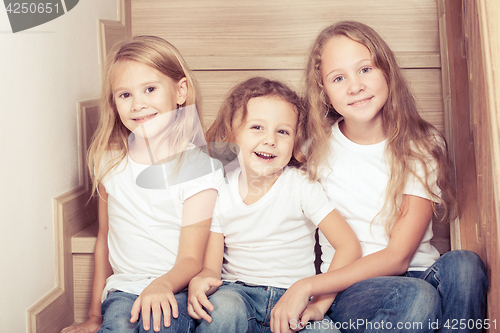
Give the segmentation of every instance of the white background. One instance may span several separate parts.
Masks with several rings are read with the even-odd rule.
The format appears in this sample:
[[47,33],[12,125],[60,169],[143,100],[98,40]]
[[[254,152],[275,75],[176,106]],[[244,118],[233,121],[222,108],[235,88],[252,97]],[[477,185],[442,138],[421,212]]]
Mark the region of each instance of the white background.
[[0,5],[0,230],[0,333],[21,333],[27,331],[27,309],[55,287],[54,227],[53,218],[53,198],[78,186],[77,102],[97,98],[100,91],[100,81],[97,31],[98,19],[118,20],[118,0],[81,0],[72,10],[52,21],[13,35],[3,1]]

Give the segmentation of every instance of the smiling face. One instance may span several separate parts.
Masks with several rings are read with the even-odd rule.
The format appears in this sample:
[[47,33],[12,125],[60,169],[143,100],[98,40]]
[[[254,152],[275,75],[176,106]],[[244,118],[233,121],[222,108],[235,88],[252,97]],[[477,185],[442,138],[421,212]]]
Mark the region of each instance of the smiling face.
[[[175,82],[167,76],[148,66],[135,61],[123,61],[118,67],[112,85],[113,98],[120,118],[125,127],[133,131],[140,125],[145,123],[158,116],[176,109],[178,103],[180,105],[185,102],[187,91],[187,86],[185,77],[178,82]],[[173,117],[174,113],[169,113],[172,115],[169,121],[173,121]],[[169,118],[166,114],[163,118]]]
[[249,180],[256,179],[264,179],[277,178],[280,174],[282,170],[289,162],[292,156],[298,118],[297,113],[293,105],[277,97],[271,96],[263,96],[250,99],[247,106],[247,115],[243,123],[237,122],[235,142],[240,148],[240,152],[238,156]]
[[382,127],[382,116],[381,111],[388,98],[388,85],[382,71],[375,67],[369,49],[363,45],[345,36],[334,36],[325,45],[321,57],[321,74],[326,95],[337,112],[343,116],[346,122]]

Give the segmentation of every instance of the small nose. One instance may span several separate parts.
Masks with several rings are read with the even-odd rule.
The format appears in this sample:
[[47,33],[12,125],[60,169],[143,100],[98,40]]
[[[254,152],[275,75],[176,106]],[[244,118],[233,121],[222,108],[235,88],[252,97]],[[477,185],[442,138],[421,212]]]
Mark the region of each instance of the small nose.
[[265,136],[263,144],[269,146],[274,147],[276,146],[276,142],[275,133],[271,132],[267,132],[265,135]]
[[354,78],[351,78],[348,90],[349,95],[350,94],[357,94],[365,90],[365,86],[361,78],[357,77],[352,77]]
[[148,106],[146,102],[144,97],[140,96],[134,96],[133,105],[133,110],[136,111],[140,111],[147,108]]

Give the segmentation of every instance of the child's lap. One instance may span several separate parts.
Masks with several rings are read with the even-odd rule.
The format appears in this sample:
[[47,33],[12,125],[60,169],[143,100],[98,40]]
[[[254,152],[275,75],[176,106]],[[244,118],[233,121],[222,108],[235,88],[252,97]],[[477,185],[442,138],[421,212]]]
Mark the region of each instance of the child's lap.
[[[271,332],[269,327],[271,318],[271,312],[275,305],[288,289],[269,286],[251,286],[239,281],[231,282],[226,281],[220,286],[216,292],[208,298],[214,307],[214,311],[210,312],[214,323],[216,320],[224,323],[221,326],[229,324],[229,321],[247,320],[248,324],[248,330],[251,332]],[[304,332],[339,332],[332,327],[330,318],[326,317],[322,322],[311,323]]]
[[[442,255],[431,267],[424,271],[409,271],[403,276],[386,276],[367,279],[359,282],[338,294],[327,315],[341,326],[345,332],[362,332],[366,328],[366,321],[374,321],[380,323],[381,313],[394,305],[400,308],[384,319],[393,325],[417,322],[422,322],[424,329],[429,324],[447,313],[452,315],[462,308],[464,313],[456,316],[464,316],[468,313],[461,299],[471,295],[479,299],[477,307],[483,302],[478,298],[487,287],[486,271],[480,258],[472,251],[455,250]],[[445,298],[449,304],[443,304]]]
[[[101,313],[103,318],[103,322],[98,333],[102,333],[115,332],[124,333],[153,332],[153,325],[151,317],[151,328],[148,332],[143,329],[143,322],[141,314],[139,321],[135,323],[130,323],[131,311],[133,305],[138,295],[120,291],[114,291],[108,295],[102,304],[101,309]],[[171,317],[171,324],[168,328],[163,326],[164,317],[162,312],[161,324],[161,332],[194,332],[194,322],[189,316],[187,312],[187,291],[183,291],[175,294],[179,313],[178,319]]]

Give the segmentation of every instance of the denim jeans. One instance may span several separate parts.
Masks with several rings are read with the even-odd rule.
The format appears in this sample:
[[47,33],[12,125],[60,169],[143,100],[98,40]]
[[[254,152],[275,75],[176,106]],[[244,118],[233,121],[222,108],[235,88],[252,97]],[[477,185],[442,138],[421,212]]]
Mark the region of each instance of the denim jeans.
[[[109,294],[102,304],[101,309],[103,320],[99,333],[117,332],[118,333],[154,333],[152,317],[151,318],[150,330],[145,331],[143,325],[142,314],[139,318],[138,322],[134,323],[130,323],[131,314],[130,313],[133,305],[138,295],[120,291],[116,291]],[[171,317],[171,323],[168,328],[163,325],[164,321],[163,314],[161,320],[161,330],[158,332],[165,333],[169,332],[174,333],[194,332],[194,321],[189,316],[187,312],[187,291],[183,291],[175,294],[179,312],[178,318]]]
[[[238,281],[236,282],[225,282],[220,286],[216,292],[208,298],[214,307],[214,311],[208,313],[212,316],[212,322],[209,323],[204,320],[198,320],[199,325],[196,329],[196,333],[229,333],[241,333],[248,332],[271,333],[270,324],[271,312],[274,306],[286,291],[286,289],[267,286],[250,286]],[[325,332],[340,333],[335,329],[333,324],[327,316],[323,321],[312,322],[304,329],[300,332],[314,332],[316,333]]]
[[482,332],[479,327],[460,329],[459,325],[453,326],[454,320],[484,320],[486,305],[486,294],[488,287],[485,266],[478,255],[469,251],[457,250],[446,253],[442,256],[430,267],[425,271],[411,271],[402,276],[378,277],[369,279],[356,283],[344,291],[338,294],[327,315],[341,326],[341,332]]

